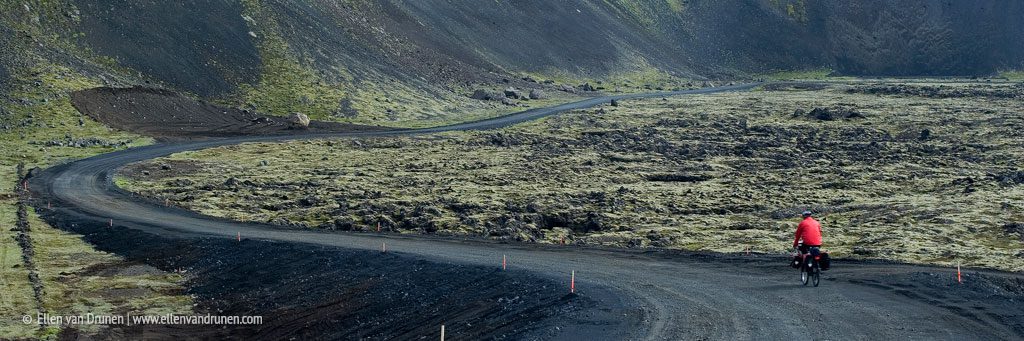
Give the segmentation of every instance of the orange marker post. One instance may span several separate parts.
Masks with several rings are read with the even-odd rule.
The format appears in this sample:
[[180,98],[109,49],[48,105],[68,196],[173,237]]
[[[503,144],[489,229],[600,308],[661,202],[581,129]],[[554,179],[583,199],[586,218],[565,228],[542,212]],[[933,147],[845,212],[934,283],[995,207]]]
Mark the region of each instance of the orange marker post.
[[378,233],[381,232],[381,224],[379,221],[377,224],[377,231]]

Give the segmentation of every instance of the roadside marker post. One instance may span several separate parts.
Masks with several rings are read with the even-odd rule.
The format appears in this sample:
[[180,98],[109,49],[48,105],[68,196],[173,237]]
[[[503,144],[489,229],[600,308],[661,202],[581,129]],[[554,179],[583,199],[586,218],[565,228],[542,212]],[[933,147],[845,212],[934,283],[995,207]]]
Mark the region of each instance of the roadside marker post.
[[445,327],[442,323],[441,327],[440,336],[440,340],[443,341],[445,340]]
[[109,219],[108,226],[109,227],[113,228],[111,227],[113,227],[112,219],[113,218]]
[[573,294],[575,293],[575,272],[576,271],[572,270],[571,274],[570,293]]
[[502,260],[502,269],[504,272],[507,268],[507,264],[506,255],[503,255]]
[[957,267],[957,279],[959,284],[962,284],[961,270],[960,263],[958,260]]
[[47,203],[47,209],[52,209],[51,203],[49,200]]
[[379,222],[377,222],[377,231],[378,233],[381,232],[381,223]]
[[381,249],[382,253],[386,252],[386,242],[382,242],[382,247]]
[[237,232],[237,241],[240,242],[240,232],[241,231]]

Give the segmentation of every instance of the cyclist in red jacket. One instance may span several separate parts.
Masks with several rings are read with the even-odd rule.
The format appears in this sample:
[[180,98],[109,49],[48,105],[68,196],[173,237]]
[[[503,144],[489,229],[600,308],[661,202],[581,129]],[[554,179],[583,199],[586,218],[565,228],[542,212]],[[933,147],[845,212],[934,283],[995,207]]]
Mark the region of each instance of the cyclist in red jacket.
[[820,247],[822,244],[822,236],[820,223],[812,217],[812,212],[808,211],[804,211],[802,215],[804,219],[800,222],[796,231],[793,247],[798,248],[802,255],[810,253],[814,256],[820,255]]

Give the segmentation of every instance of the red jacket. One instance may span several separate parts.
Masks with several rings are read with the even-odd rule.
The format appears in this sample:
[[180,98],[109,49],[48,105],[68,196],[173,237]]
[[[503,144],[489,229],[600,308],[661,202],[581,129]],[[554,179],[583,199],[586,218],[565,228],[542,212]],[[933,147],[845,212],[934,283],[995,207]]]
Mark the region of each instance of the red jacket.
[[803,245],[818,246],[822,245],[822,236],[820,223],[811,217],[808,217],[799,223],[795,236],[794,245],[797,245],[800,240],[803,239]]

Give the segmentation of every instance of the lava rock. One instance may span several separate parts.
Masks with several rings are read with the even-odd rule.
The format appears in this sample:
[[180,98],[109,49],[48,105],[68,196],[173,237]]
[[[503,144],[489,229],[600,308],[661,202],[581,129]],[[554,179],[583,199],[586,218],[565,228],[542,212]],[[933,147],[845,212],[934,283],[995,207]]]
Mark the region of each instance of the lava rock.
[[1008,233],[1014,233],[1018,234],[1021,240],[1024,241],[1024,223],[1008,223],[1003,226],[1004,230]]
[[523,97],[520,92],[516,89],[512,87],[511,87],[504,89],[504,93],[505,97],[513,99],[519,99]]
[[830,121],[838,119],[849,119],[864,118],[865,116],[859,112],[850,109],[842,108],[813,108],[810,112],[806,112],[800,109],[795,110],[792,116],[797,117],[804,116],[822,121]]

